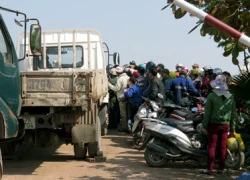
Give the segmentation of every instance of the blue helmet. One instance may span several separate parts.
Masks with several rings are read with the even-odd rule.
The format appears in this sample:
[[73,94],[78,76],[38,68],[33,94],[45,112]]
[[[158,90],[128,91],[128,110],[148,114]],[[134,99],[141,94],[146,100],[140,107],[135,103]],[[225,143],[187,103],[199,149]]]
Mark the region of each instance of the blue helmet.
[[137,66],[144,68],[142,69],[146,69],[146,65],[144,64],[140,64]]

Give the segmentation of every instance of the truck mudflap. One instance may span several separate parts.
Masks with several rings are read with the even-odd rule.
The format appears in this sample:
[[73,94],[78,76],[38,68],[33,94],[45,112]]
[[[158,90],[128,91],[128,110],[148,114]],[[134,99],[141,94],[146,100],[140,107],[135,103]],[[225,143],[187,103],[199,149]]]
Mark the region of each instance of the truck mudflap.
[[97,136],[96,129],[96,125],[82,124],[77,124],[72,128],[71,133],[72,131],[72,143],[74,144],[83,143],[96,142]]
[[[85,122],[77,124],[71,129],[72,139],[72,143],[75,144],[80,143],[84,143],[97,142],[99,151],[100,151],[101,131],[101,123],[99,117],[98,119],[98,115],[93,112],[89,112],[91,115],[93,119],[93,120],[92,124],[88,124]],[[95,111],[96,113],[96,110]]]
[[1,97],[0,99],[0,134],[0,142],[2,138],[3,139],[13,138],[17,137],[19,129],[19,123],[17,118],[11,110],[7,105]]

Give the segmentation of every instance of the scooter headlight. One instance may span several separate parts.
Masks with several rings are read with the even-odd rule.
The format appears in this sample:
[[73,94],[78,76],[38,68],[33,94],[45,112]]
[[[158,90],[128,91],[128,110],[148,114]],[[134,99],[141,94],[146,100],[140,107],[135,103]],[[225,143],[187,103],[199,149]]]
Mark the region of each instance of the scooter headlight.
[[152,102],[150,102],[152,107],[154,111],[159,111],[160,107],[158,106],[156,102],[150,101]]
[[145,106],[141,106],[141,108],[140,106],[136,116],[139,118],[143,118],[147,117],[148,113],[148,108]]
[[157,116],[157,112],[149,112],[148,117],[151,118],[156,118]]

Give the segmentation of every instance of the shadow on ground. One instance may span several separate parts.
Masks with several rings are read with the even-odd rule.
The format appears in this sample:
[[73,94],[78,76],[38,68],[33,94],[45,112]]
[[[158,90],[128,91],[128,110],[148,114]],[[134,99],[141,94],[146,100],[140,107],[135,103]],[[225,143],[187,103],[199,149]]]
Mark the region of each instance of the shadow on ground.
[[[132,140],[131,135],[124,134],[115,132],[117,131],[113,131],[108,134],[110,135],[102,138],[109,140],[113,142],[110,146],[116,148],[120,147],[125,148],[125,152],[120,152],[113,158],[108,158],[107,163],[112,164],[112,167],[106,167],[102,165],[100,166],[96,165],[96,169],[102,168],[106,171],[112,172],[112,178],[115,179],[230,179],[241,176],[242,172],[238,171],[230,171],[223,175],[215,173],[211,176],[206,175],[199,173],[206,168],[206,163],[202,163],[202,165],[194,161],[189,161],[183,162],[185,161],[175,162],[169,161],[164,168],[155,168],[149,167],[146,163],[144,159],[144,151],[139,151],[135,149],[132,149]],[[84,176],[79,179],[106,179],[99,176],[90,177]]]
[[[82,172],[81,175],[70,175],[71,179],[88,179],[92,180],[101,179],[158,179],[222,179],[224,180],[239,177],[242,172],[236,171],[232,171],[226,174],[220,175],[216,174],[212,176],[203,175],[198,173],[198,171],[206,167],[200,165],[196,162],[192,161],[180,162],[168,162],[164,168],[152,168],[147,165],[144,159],[144,151],[140,151],[133,149],[131,143],[132,139],[131,135],[119,133],[116,131],[110,131],[108,135],[102,138],[102,142],[104,153],[107,157],[107,161],[102,163],[93,163],[81,162],[75,163],[73,168],[79,168],[79,170],[86,169],[90,171],[91,170],[96,173],[87,176],[88,173]],[[74,158],[74,156],[69,154],[57,153],[56,151],[59,147],[51,147],[49,148],[35,148],[28,151],[23,154],[17,159],[4,161],[5,171],[4,173],[8,175],[34,175],[34,179],[36,176],[36,169],[44,162],[78,162]]]

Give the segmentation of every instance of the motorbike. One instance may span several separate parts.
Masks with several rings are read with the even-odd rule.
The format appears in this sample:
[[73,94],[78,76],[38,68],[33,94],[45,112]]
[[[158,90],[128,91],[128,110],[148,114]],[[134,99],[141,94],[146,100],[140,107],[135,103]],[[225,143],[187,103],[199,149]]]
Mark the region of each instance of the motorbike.
[[[151,118],[147,121],[144,121],[144,128],[148,135],[148,139],[144,143],[142,146],[146,146],[144,157],[148,165],[154,167],[160,167],[165,165],[169,160],[176,161],[183,161],[191,159],[198,161],[207,157],[207,139],[202,129],[202,125],[200,124],[195,127],[193,121],[177,121],[167,122],[171,120],[166,118],[165,122],[161,120]],[[239,150],[235,151],[231,151],[227,148],[227,156],[225,164],[227,168],[234,169],[238,169],[244,162],[244,153]]]
[[165,102],[158,103],[154,101],[147,99],[149,98],[141,97],[143,98],[145,102],[139,108],[136,115],[135,115],[132,129],[133,137],[133,144],[134,148],[139,149],[143,148],[141,147],[142,143],[146,140],[147,136],[147,134],[144,130],[143,121],[147,121],[149,117],[150,118],[160,118],[169,117],[172,111],[176,109],[181,109],[181,107],[169,101]]
[[171,118],[177,120],[193,120],[195,122],[200,123],[202,121],[204,114],[204,107],[203,107],[206,101],[206,98],[202,97],[197,97],[191,96],[187,94],[187,95],[191,101],[189,101],[190,107],[190,108],[183,109],[183,108],[179,110],[175,110],[170,114],[169,118]]

